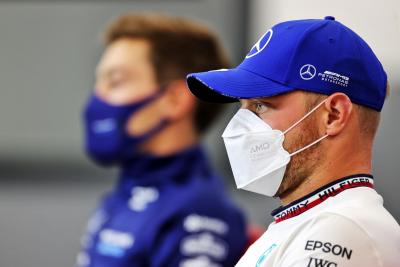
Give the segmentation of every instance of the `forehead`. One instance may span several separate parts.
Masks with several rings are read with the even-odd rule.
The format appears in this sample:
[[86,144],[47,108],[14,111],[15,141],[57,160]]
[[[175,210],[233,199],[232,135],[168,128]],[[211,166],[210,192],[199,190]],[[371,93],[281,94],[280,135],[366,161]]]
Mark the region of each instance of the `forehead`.
[[123,68],[128,69],[134,68],[138,69],[148,67],[151,65],[150,58],[150,46],[149,42],[143,39],[124,38],[115,41],[108,46],[104,52],[102,57],[98,65],[97,71],[99,75],[100,74],[108,71],[111,69],[119,69]]

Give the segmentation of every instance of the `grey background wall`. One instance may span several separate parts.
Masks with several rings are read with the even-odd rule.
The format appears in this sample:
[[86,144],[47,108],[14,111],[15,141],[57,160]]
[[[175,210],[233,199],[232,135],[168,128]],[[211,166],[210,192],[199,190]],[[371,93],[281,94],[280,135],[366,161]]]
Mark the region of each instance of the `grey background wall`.
[[[115,170],[105,170],[97,168],[86,159],[81,151],[81,137],[80,114],[82,105],[93,85],[94,69],[101,54],[100,32],[113,17],[128,11],[158,11],[185,16],[199,20],[213,27],[220,36],[234,62],[238,63],[247,50],[263,31],[282,18],[289,19],[299,15],[320,17],[339,13],[352,25],[364,32],[378,34],[370,38],[387,60],[394,58],[388,66],[393,77],[398,76],[398,53],[394,49],[400,37],[399,12],[393,21],[383,21],[378,30],[376,25],[361,19],[362,14],[341,13],[340,9],[328,10],[316,1],[307,4],[314,6],[312,14],[288,1],[249,1],[243,0],[97,1],[0,1],[0,241],[0,267],[23,267],[72,266],[79,247],[79,238],[85,226],[86,221],[99,196],[114,184]],[[379,178],[378,188],[385,196],[388,207],[399,220],[400,212],[396,205],[400,199],[396,194],[399,184],[395,167],[399,161],[396,154],[400,147],[400,143],[397,139],[400,134],[399,117],[395,115],[399,110],[397,103],[400,99],[398,87],[399,80],[392,81],[394,90],[383,113],[382,127],[376,144],[375,172]],[[226,177],[226,184],[232,195],[248,216],[250,221],[264,225],[271,221],[269,211],[278,205],[277,201],[250,193],[234,190],[224,150],[219,136],[233,111],[233,106],[216,124],[206,136],[204,141],[214,164]],[[385,34],[392,42],[375,42],[382,36],[375,32],[389,23],[394,30]]]
[[[236,63],[244,52],[245,9],[244,0],[196,0],[190,1],[14,1],[0,2],[0,120],[1,124],[0,137],[0,267],[34,267],[73,266],[79,246],[79,239],[89,215],[100,195],[114,184],[115,170],[99,170],[85,158],[81,150],[81,136],[80,113],[86,97],[93,85],[94,70],[102,51],[100,36],[102,29],[112,18],[129,11],[157,11],[184,16],[199,20],[215,29],[221,37],[231,57]],[[224,160],[215,153],[223,153],[222,146],[219,142],[217,148],[212,151],[215,164],[220,166]],[[207,144],[216,140],[211,132],[206,139]],[[218,127],[212,131],[218,135]]]

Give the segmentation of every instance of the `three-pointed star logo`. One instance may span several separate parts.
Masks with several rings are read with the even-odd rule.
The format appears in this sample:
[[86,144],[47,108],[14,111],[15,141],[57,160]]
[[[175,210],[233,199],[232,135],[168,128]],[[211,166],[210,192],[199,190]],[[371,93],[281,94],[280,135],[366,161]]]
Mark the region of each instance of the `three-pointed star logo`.
[[258,54],[264,50],[270,41],[272,37],[273,33],[273,30],[271,29],[269,30],[261,36],[261,37],[253,46],[250,50],[248,54],[246,55],[246,59],[249,58],[250,58]]
[[310,64],[304,64],[300,69],[300,77],[304,80],[310,80],[315,77],[316,73],[316,67]]

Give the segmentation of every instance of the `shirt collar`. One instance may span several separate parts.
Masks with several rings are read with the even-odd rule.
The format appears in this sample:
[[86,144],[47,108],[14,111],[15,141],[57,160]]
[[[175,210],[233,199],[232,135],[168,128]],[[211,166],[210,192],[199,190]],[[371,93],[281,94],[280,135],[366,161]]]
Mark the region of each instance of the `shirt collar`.
[[333,197],[342,192],[348,189],[360,187],[367,187],[374,188],[373,176],[369,174],[358,174],[354,175],[348,176],[334,181],[324,186],[289,204],[278,208],[274,210],[271,214],[274,218],[275,223],[278,223],[301,214],[325,201],[327,198]]

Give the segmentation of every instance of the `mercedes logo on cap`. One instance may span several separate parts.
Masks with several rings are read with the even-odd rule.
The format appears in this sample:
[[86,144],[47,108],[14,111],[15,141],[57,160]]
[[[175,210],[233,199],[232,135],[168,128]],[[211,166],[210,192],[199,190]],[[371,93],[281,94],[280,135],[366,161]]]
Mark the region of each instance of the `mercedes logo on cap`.
[[271,29],[264,33],[261,37],[254,45],[246,56],[246,60],[248,58],[250,58],[258,54],[263,51],[270,41],[273,34],[273,30]]
[[316,67],[310,64],[306,64],[302,66],[300,70],[300,77],[304,80],[310,80],[315,77],[316,73]]

